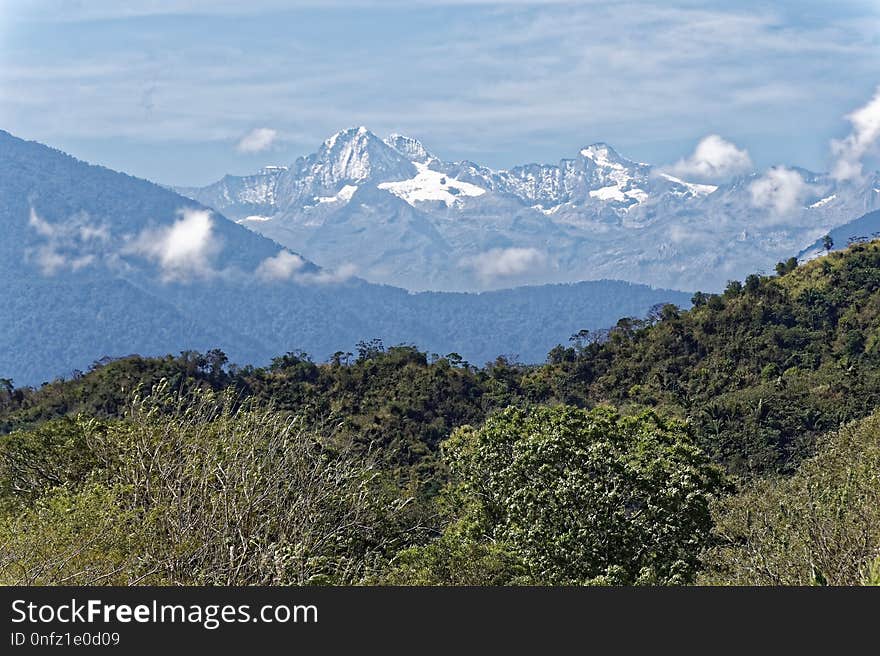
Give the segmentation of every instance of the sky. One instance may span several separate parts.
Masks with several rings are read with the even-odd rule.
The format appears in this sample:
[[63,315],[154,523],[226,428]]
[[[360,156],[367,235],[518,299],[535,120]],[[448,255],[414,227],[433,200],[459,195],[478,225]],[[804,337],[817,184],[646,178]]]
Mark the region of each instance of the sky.
[[601,140],[634,160],[686,168],[698,144],[711,134],[722,139],[705,147],[734,145],[757,170],[784,163],[824,172],[834,166],[830,143],[851,133],[847,116],[870,101],[880,84],[880,0],[695,2],[679,0],[617,2],[513,0],[311,0],[143,0],[0,0],[0,127],[20,137],[44,142],[83,159],[165,184],[203,185],[230,174],[248,174],[267,164],[286,164],[315,150],[326,137],[345,127],[365,125],[381,136],[395,131],[415,137],[446,160],[468,159],[497,168],[574,156],[581,147]]

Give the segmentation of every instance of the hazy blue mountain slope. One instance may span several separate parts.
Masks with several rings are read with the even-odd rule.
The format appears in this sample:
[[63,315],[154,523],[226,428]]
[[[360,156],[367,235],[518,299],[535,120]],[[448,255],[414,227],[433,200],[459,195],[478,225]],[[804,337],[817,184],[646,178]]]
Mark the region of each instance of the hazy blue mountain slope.
[[0,376],[13,378],[19,383],[38,383],[79,369],[84,370],[93,362],[105,356],[116,357],[130,353],[155,354],[193,349],[203,351],[225,344],[233,348],[242,356],[258,357],[268,350],[252,340],[235,334],[225,326],[210,326],[180,311],[168,303],[148,295],[122,279],[77,278],[69,280],[50,280],[34,278],[15,285],[15,294],[2,294],[3,310],[0,315]]

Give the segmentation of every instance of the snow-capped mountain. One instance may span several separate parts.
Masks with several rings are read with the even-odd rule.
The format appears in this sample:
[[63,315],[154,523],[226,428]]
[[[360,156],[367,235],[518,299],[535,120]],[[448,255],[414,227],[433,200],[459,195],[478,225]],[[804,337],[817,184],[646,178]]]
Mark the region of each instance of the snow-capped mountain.
[[480,290],[527,284],[613,278],[675,288],[714,290],[755,270],[771,270],[775,262],[795,254],[826,232],[880,206],[879,178],[840,184],[827,175],[781,167],[716,186],[681,180],[658,167],[628,160],[604,142],[587,146],[557,164],[529,164],[499,171],[468,161],[448,162],[437,157],[416,139],[394,134],[383,140],[362,126],[339,132],[325,141],[316,153],[297,160],[291,167],[238,178],[229,176],[207,188],[178,190],[328,267],[353,266],[364,279],[419,290]]

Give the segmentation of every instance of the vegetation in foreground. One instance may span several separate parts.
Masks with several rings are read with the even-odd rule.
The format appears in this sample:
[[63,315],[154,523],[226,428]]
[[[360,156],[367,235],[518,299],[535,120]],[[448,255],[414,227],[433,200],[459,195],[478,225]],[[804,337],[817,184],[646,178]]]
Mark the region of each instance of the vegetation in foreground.
[[860,244],[800,267],[783,262],[776,277],[751,276],[718,295],[696,294],[691,311],[665,306],[643,320],[623,319],[606,334],[581,333],[549,353],[547,364],[530,368],[501,358],[482,367],[402,346],[386,349],[375,340],[320,364],[295,351],[278,358],[268,368],[235,368],[218,352],[152,359],[136,357],[97,365],[85,375],[31,389],[0,383],[0,583],[237,584],[383,583],[410,584],[860,584],[880,580],[880,418],[880,244]]

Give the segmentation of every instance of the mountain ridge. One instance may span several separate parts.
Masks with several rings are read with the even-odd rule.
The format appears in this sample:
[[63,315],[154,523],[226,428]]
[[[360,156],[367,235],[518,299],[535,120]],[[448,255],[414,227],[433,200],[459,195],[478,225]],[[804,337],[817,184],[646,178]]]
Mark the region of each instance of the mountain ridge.
[[[730,279],[743,277],[755,270],[770,270],[776,262],[800,251],[827,231],[880,206],[880,178],[875,174],[862,183],[835,181],[831,176],[793,167],[778,167],[715,184],[686,181],[665,168],[629,160],[603,141],[585,146],[554,164],[531,163],[497,171],[470,161],[444,162],[417,139],[397,134],[383,140],[362,126],[341,131],[326,140],[319,149],[275,177],[274,200],[241,212],[235,206],[234,180],[184,192],[204,204],[227,212],[243,225],[330,266],[354,265],[364,279],[419,290],[468,291],[602,278],[620,279],[671,288],[717,291]],[[353,171],[339,155],[347,147],[361,154]],[[518,259],[512,249],[529,252],[529,257]],[[491,265],[499,254],[505,258],[502,266]]]

